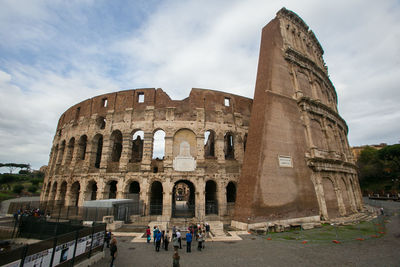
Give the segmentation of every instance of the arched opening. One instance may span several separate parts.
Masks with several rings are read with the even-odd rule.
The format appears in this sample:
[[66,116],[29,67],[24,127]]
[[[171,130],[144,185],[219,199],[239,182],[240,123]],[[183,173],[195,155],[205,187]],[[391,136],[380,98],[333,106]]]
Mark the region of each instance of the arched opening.
[[44,198],[46,201],[49,200],[49,197],[51,189],[51,182],[48,182],[45,192],[45,196]]
[[103,136],[99,134],[100,135],[96,135],[94,139],[94,146],[96,147],[96,151],[95,164],[94,163],[95,168],[100,168],[101,158],[102,154],[103,142]]
[[75,144],[75,138],[71,138],[68,144],[67,152],[66,157],[65,164],[67,165],[71,163],[73,155]]
[[59,174],[60,170],[60,168],[59,168],[62,163],[64,155],[64,154],[66,143],[65,139],[61,144],[59,150],[58,149],[58,154],[57,165],[59,166],[56,166],[56,174]]
[[105,129],[106,123],[106,119],[103,117],[98,117],[97,120],[97,124],[100,129]]
[[128,199],[132,199],[133,201],[131,212],[131,214],[139,214],[140,206],[140,186],[139,182],[135,181],[132,181],[129,185],[128,193],[126,194],[126,198]]
[[226,195],[227,203],[234,203],[236,200],[236,187],[234,183],[233,182],[229,182],[226,188]]
[[154,181],[151,186],[150,203],[150,215],[162,215],[163,195],[163,188],[161,182],[157,181]]
[[229,132],[228,131],[224,137],[224,147],[225,159],[233,159],[235,158],[234,151],[234,141],[233,134]]
[[80,137],[78,144],[79,145],[78,160],[85,160],[86,151],[87,145],[87,137],[88,136],[84,135]]
[[111,134],[111,144],[110,144],[112,148],[111,157],[111,161],[114,162],[119,162],[121,156],[122,150],[122,134],[118,129]]
[[74,182],[71,187],[71,193],[70,191],[71,196],[70,201],[70,206],[78,206],[79,201],[80,187],[80,183],[78,182]]
[[61,206],[65,206],[65,200],[67,188],[67,182],[64,181],[61,185],[60,190],[59,201],[59,205]]
[[108,184],[108,190],[109,188],[108,193],[109,191],[108,195],[108,199],[116,199],[117,191],[117,183],[119,182],[115,181],[110,181]]
[[54,182],[52,187],[51,194],[52,195],[50,195],[48,200],[53,201],[53,205],[54,204],[55,196],[56,198],[57,188],[57,184],[58,186],[57,182]]
[[162,130],[158,130],[154,133],[153,138],[153,148],[152,159],[156,159],[157,158],[163,160],[165,155],[165,132]]
[[339,210],[337,197],[334,188],[333,182],[328,178],[323,178],[323,188],[326,206],[329,218],[331,219],[336,218],[339,216]]
[[346,212],[346,214],[350,214],[351,212],[351,205],[350,200],[348,194],[348,188],[343,178],[341,178],[339,179],[340,185],[340,189],[344,206],[345,206]]
[[133,134],[132,141],[132,150],[130,162],[140,162],[142,161],[143,151],[144,136],[144,132],[142,131],[137,131]]
[[217,193],[217,186],[215,182],[211,180],[210,180],[206,182],[205,193],[205,199],[206,215],[211,214],[218,214],[218,210]]
[[195,216],[195,188],[192,182],[185,180],[178,180],[174,185],[172,195],[172,217],[179,218],[191,218]]
[[88,184],[87,189],[88,193],[87,194],[87,200],[96,200],[97,198],[97,192],[98,188],[97,187],[97,183],[94,181],[90,181]]
[[204,148],[205,158],[215,158],[215,132],[211,130],[209,130],[205,132],[204,137],[205,145],[204,143]]

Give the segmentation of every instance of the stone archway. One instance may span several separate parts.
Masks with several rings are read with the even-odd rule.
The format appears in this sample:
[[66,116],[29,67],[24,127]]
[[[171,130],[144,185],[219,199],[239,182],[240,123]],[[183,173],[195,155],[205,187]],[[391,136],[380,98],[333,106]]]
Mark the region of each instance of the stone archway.
[[326,206],[329,218],[331,219],[336,218],[340,215],[337,197],[334,185],[331,179],[326,177],[322,179],[323,189],[325,201]]
[[108,195],[108,199],[116,199],[117,191],[117,184],[118,182],[114,180],[107,182],[107,187],[106,187]]
[[205,213],[206,215],[213,214],[218,214],[218,210],[217,191],[217,186],[215,182],[211,180],[209,180],[206,182],[205,191]]
[[65,206],[66,202],[65,204],[65,199],[67,191],[67,182],[64,181],[61,185],[60,190],[59,201],[59,205],[61,206]]
[[160,181],[155,181],[151,184],[150,195],[150,215],[162,215],[163,203],[163,187]]
[[128,185],[127,187],[128,190],[126,194],[125,193],[125,198],[130,199],[134,200],[133,201],[131,212],[133,214],[139,214],[140,212],[140,186],[139,182],[135,181],[131,181]]
[[98,191],[97,183],[93,180],[92,180],[88,183],[87,187],[87,191],[86,200],[96,200],[97,198],[97,189]]
[[179,218],[191,218],[195,216],[195,188],[192,182],[185,180],[180,180],[175,182],[172,193],[172,217]]
[[79,182],[75,182],[71,185],[70,194],[70,206],[72,206],[77,207],[79,203],[80,188],[80,184]]

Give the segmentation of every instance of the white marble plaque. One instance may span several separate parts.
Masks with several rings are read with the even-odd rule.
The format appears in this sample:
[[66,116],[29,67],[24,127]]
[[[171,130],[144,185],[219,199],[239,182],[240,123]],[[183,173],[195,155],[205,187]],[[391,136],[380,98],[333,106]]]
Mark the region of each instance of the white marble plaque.
[[190,145],[188,142],[184,141],[180,143],[180,149],[179,154],[173,161],[173,166],[174,170],[179,171],[194,171],[196,168],[196,162],[194,158],[190,155]]
[[292,160],[291,156],[285,156],[279,155],[278,158],[279,162],[279,166],[282,167],[293,167]]

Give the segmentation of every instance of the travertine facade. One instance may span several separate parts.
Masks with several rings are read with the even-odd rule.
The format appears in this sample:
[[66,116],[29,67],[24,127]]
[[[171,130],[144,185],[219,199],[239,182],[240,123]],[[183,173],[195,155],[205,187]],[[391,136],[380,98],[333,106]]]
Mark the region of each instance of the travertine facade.
[[[176,195],[172,193],[182,187],[180,182],[186,183],[190,191],[189,203],[193,208],[196,217],[201,218],[208,214],[218,214],[223,216],[232,212],[232,190],[235,191],[243,158],[246,137],[251,110],[252,100],[244,97],[211,90],[192,89],[189,97],[181,101],[172,100],[160,89],[138,89],[118,92],[95,97],[82,102],[69,109],[60,117],[50,156],[49,165],[41,200],[46,201],[56,200],[59,205],[74,206],[81,206],[85,200],[116,198],[139,198],[144,205],[143,213],[147,215],[163,215],[163,220],[170,218]],[[155,133],[161,129],[165,134],[165,155],[162,159],[153,157],[153,145]]]
[[[130,90],[98,96],[80,103],[70,108],[61,116],[54,139],[41,200],[56,201],[60,205],[79,206],[86,200],[116,198],[132,198],[143,203],[142,215],[161,215],[164,221],[176,216],[175,201],[185,201],[190,209],[189,216],[202,220],[206,215],[217,214],[223,219],[230,219],[235,204],[235,225],[269,221],[301,219],[305,221],[321,221],[356,213],[362,210],[362,200],[355,165],[347,140],[347,125],[337,112],[337,96],[322,58],[323,50],[315,36],[305,23],[293,12],[283,9],[277,15],[263,30],[257,79],[254,100],[217,91],[198,89],[192,89],[189,97],[181,101],[172,100],[160,89],[142,89]],[[165,153],[163,158],[154,158],[153,144],[159,130],[164,131]]]

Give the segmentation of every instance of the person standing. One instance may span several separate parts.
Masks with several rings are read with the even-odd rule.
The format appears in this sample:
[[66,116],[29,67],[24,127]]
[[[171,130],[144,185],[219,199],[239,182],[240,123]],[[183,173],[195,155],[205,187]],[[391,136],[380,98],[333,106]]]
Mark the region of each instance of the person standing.
[[192,235],[189,231],[186,235],[187,249],[187,253],[190,253],[191,251],[191,249]]
[[111,235],[111,231],[108,231],[106,234],[105,239],[107,249],[108,248],[110,247]]
[[159,252],[161,242],[162,236],[162,234],[159,230],[156,234],[155,241],[156,247],[156,251]]
[[114,262],[117,256],[117,241],[115,237],[113,237],[110,244],[110,248],[111,262],[110,267],[114,267]]
[[180,257],[177,250],[176,252],[175,250],[173,257],[173,267],[179,267],[180,265],[179,263]]
[[199,231],[198,234],[198,239],[197,237],[198,245],[198,249],[200,252],[202,248],[203,236],[201,231]]
[[206,226],[205,226],[207,237],[209,237],[210,228],[210,224],[209,226],[208,222],[206,222]]
[[165,232],[164,241],[164,247],[166,251],[168,251],[169,239],[170,238],[169,235],[169,230],[167,230],[166,234]]
[[176,233],[178,240],[179,244],[179,248],[182,249],[181,242],[181,234],[179,229],[177,229]]
[[147,226],[146,232],[147,242],[148,243],[150,243],[151,237],[151,231],[150,226]]
[[156,243],[156,235],[158,231],[158,230],[157,226],[154,226],[153,229],[153,240],[154,246]]
[[176,234],[174,234],[172,239],[174,250],[177,251],[179,247],[179,242],[177,237]]

